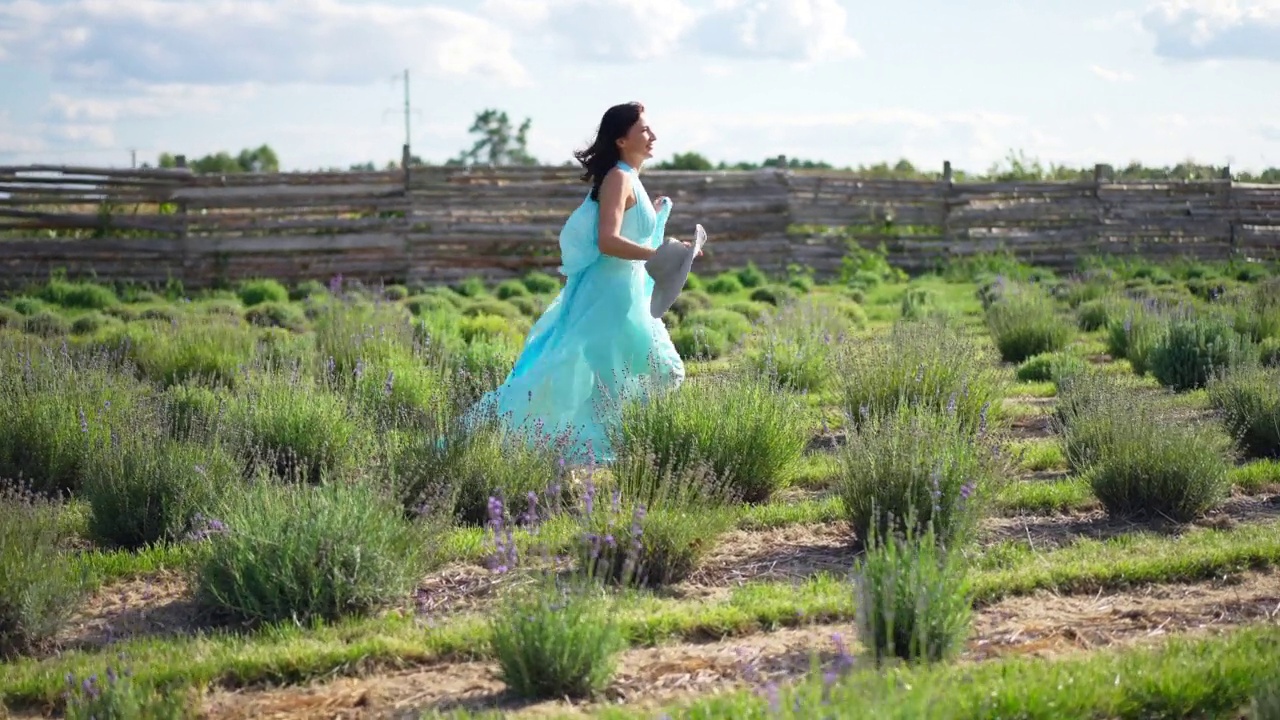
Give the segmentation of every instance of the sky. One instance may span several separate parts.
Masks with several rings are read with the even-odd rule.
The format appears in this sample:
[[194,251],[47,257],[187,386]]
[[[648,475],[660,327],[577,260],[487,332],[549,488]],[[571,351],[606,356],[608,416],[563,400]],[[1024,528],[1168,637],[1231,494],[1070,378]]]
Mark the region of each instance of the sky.
[[42,163],[127,167],[165,151],[193,156],[270,144],[288,171],[397,160],[405,137],[403,71],[409,71],[411,145],[416,156],[441,163],[471,144],[467,129],[478,111],[491,107],[532,122],[528,150],[543,162],[560,164],[590,138],[607,106],[639,99],[658,138],[657,156],[696,151],[715,161],[759,160],[781,154],[849,166],[908,159],[918,166],[982,171],[1016,151],[1049,164],[1172,164],[1188,159],[1254,171],[1280,162],[1280,0],[487,0],[0,0],[0,165]]

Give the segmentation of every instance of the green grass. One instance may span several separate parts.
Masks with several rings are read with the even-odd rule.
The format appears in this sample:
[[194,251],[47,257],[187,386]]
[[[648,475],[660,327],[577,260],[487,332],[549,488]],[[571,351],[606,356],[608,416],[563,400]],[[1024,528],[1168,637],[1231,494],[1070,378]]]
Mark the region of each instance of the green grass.
[[[484,620],[468,616],[435,624],[393,613],[376,619],[345,621],[332,626],[276,627],[245,635],[215,633],[194,637],[168,639],[148,638],[123,641],[102,652],[71,651],[44,661],[28,659],[9,664],[0,680],[0,699],[13,706],[57,701],[69,671],[81,675],[102,664],[106,655],[124,654],[140,681],[189,685],[207,683],[236,687],[265,683],[297,683],[336,673],[447,660],[486,657],[487,637]],[[1154,582],[1191,582],[1253,568],[1280,565],[1280,520],[1223,531],[1194,530],[1175,538],[1139,533],[1106,541],[1082,540],[1058,551],[1039,553],[1024,544],[1012,543],[977,553],[973,593],[980,604],[1041,589],[1084,594]],[[650,645],[669,640],[693,641],[740,635],[815,622],[852,620],[855,614],[848,580],[821,574],[798,585],[784,582],[756,582],[734,589],[727,600],[714,602],[670,600],[644,595],[628,595],[621,604],[623,632],[630,645]]]
[[[759,690],[733,692],[668,708],[665,717],[687,720],[736,720],[821,718],[840,719],[902,719],[1019,718],[1053,720],[1113,718],[1233,717],[1257,695],[1280,682],[1280,628],[1258,627],[1209,638],[1174,638],[1154,646],[1118,649],[1049,660],[1030,657],[1011,657],[977,665],[964,664],[897,668],[885,673],[859,669],[829,685],[819,672],[806,681],[783,690],[775,700]],[[625,720],[654,717],[654,711],[605,707],[593,715],[604,720]],[[448,718],[482,717],[464,712],[448,714]]]

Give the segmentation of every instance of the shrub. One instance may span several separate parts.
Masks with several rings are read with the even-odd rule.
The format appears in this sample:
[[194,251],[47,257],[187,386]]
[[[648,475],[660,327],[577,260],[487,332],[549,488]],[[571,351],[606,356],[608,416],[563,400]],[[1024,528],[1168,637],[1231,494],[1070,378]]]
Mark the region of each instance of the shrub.
[[627,498],[624,489],[608,504],[602,499],[587,499],[582,522],[584,531],[575,546],[578,571],[591,578],[607,582],[651,588],[673,585],[687,579],[697,567],[701,559],[713,548],[718,537],[732,526],[734,517],[725,503],[727,496],[718,494],[715,488],[694,479],[693,486],[703,485],[701,489],[688,490],[688,485],[671,483],[664,486],[648,505]]
[[132,328],[127,335],[131,340],[129,352],[142,375],[165,386],[189,382],[228,386],[236,384],[242,371],[252,358],[255,345],[254,336],[242,327],[212,320],[169,327]]
[[292,304],[267,301],[253,305],[246,310],[244,317],[250,324],[261,327],[275,327],[298,331],[304,330],[306,319],[302,310]]
[[545,579],[529,588],[518,590],[498,607],[489,620],[491,649],[497,660],[503,681],[518,695],[529,699],[576,698],[589,697],[601,692],[613,676],[616,656],[627,645],[619,621],[620,616],[613,604],[598,588],[582,583],[563,585]]
[[11,301],[12,308],[23,316],[30,316],[49,309],[45,303],[37,298],[23,296],[15,298]]
[[230,401],[224,428],[248,469],[268,468],[281,478],[314,482],[326,478],[341,477],[354,468],[363,455],[365,435],[344,398],[305,379],[292,379],[270,374],[259,374],[251,379]]
[[1122,319],[1113,319],[1108,328],[1108,353],[1114,358],[1128,360],[1134,373],[1140,376],[1145,375],[1149,368],[1149,361],[1152,350],[1168,327],[1165,319],[1159,315],[1152,305],[1144,307],[1131,307]]
[[1077,325],[1082,331],[1091,332],[1108,327],[1114,318],[1118,308],[1116,303],[1107,299],[1093,299],[1080,304],[1077,309]]
[[477,277],[469,277],[452,287],[453,292],[463,297],[470,298],[478,298],[488,294],[488,289],[484,281]]
[[387,303],[368,303],[359,301],[339,300],[320,307],[313,320],[317,356],[324,364],[330,364],[338,375],[352,377],[358,365],[385,360],[395,355],[409,351],[413,346],[413,327],[407,310],[401,306]]
[[381,297],[386,300],[392,302],[398,302],[407,298],[409,294],[408,290],[404,285],[396,284],[391,284],[382,288]]
[[522,315],[528,318],[537,318],[545,309],[546,305],[540,298],[530,295],[507,298],[506,302],[517,309]]
[[493,315],[479,315],[462,318],[458,326],[458,331],[463,340],[469,343],[481,340],[507,339],[518,342],[522,340],[530,327],[528,323]]
[[225,320],[239,320],[243,314],[243,305],[237,300],[214,299],[201,302],[193,306],[193,310],[207,316],[219,317]]
[[161,542],[179,540],[190,530],[192,520],[199,512],[207,512],[215,497],[230,492],[241,475],[234,457],[217,445],[198,444],[119,432],[119,442],[107,442],[93,448],[87,456],[82,491],[90,509],[88,532],[93,541],[104,545],[135,549]]
[[203,438],[212,431],[211,422],[222,410],[223,402],[219,395],[207,388],[200,386],[180,384],[169,387],[161,396],[162,412],[165,419],[165,428],[169,437],[178,440]]
[[750,323],[755,323],[765,318],[771,308],[768,304],[750,300],[733,302],[725,306],[725,309],[739,314],[746,318]]
[[531,293],[538,294],[546,294],[555,292],[560,289],[560,282],[554,277],[546,273],[538,271],[531,271],[524,276],[523,281],[524,285]]
[[691,327],[681,326],[671,331],[670,336],[673,344],[681,358],[685,360],[712,360],[720,357],[728,352],[731,344],[727,338],[721,331],[704,326]]
[[713,305],[713,301],[710,295],[700,290],[684,290],[676,299],[668,311],[678,317],[683,318],[696,311],[710,309]]
[[871,649],[878,663],[893,656],[908,661],[938,662],[949,658],[962,649],[970,628],[973,592],[961,554],[940,546],[929,529],[922,534],[909,533],[905,538],[877,536],[869,538],[867,551],[857,562],[854,569],[857,624],[862,645]]
[[54,494],[77,491],[83,472],[85,452],[89,444],[107,441],[110,427],[127,427],[144,420],[137,414],[143,390],[127,376],[112,371],[107,359],[100,355],[87,358],[56,353],[36,352],[20,359],[0,353],[0,460],[0,478],[24,478],[39,492]]
[[749,366],[756,372],[772,378],[786,388],[805,391],[815,391],[823,388],[833,375],[832,361],[835,349],[855,330],[855,323],[847,315],[827,306],[807,302],[786,306],[756,330],[746,357]]
[[882,536],[907,530],[903,523],[914,517],[916,535],[930,525],[940,542],[951,545],[969,538],[981,505],[994,492],[1004,472],[984,437],[976,440],[956,415],[926,407],[901,405],[894,414],[866,419],[860,427],[852,431],[837,456],[838,476],[836,486],[855,536],[865,542],[874,535]]
[[1180,522],[1190,521],[1218,504],[1230,489],[1230,439],[1213,426],[1171,418],[1149,399],[1122,395],[1108,399],[1100,398],[1077,413],[1064,432],[1064,441],[1071,466],[1083,470],[1099,500],[1110,514],[1129,517],[1167,518]]
[[[87,335],[95,333],[114,321],[114,320],[98,311],[91,311],[76,318],[70,325],[70,332],[75,335]],[[0,322],[1,327],[4,322]]]
[[[622,468],[615,467],[615,474],[633,474],[618,481],[629,484],[630,496],[637,497],[635,488],[655,485],[663,477],[685,477],[705,471],[748,503],[763,502],[793,478],[808,441],[808,424],[800,402],[766,379],[745,377],[690,378],[677,392],[655,392],[645,400],[624,402],[621,422],[611,430],[611,439]],[[652,457],[652,463],[638,461]]]
[[317,280],[312,279],[303,281],[296,285],[289,293],[288,299],[295,302],[304,300],[315,297],[321,297],[327,294],[328,290],[326,286]]
[[746,267],[740,269],[735,273],[742,287],[746,289],[750,289],[760,287],[768,283],[769,279],[766,274],[757,267],[754,262],[749,261]]
[[1268,338],[1261,343],[1259,347],[1260,361],[1262,365],[1270,367],[1280,367],[1280,338]]
[[1245,452],[1252,457],[1280,457],[1280,370],[1246,366],[1233,369],[1210,380],[1208,389],[1211,405],[1217,410],[1230,434],[1235,437]]
[[1165,331],[1153,345],[1150,356],[1150,372],[1160,383],[1179,391],[1202,388],[1214,372],[1226,370],[1255,357],[1256,350],[1222,318],[1215,315],[1177,317],[1172,320]]
[[400,425],[416,425],[435,415],[440,404],[448,401],[446,380],[436,369],[427,367],[420,359],[408,354],[398,354],[386,360],[368,364],[348,385],[352,391],[352,404],[362,417],[371,419],[380,429]]
[[1086,362],[1079,356],[1063,352],[1043,353],[1027,359],[1017,370],[1016,376],[1019,381],[1026,382],[1036,382],[1057,381],[1069,375],[1081,372],[1086,369]]
[[514,297],[523,297],[527,296],[531,293],[524,283],[519,280],[508,280],[499,283],[495,289],[494,294],[499,300],[507,300]]
[[193,574],[193,584],[198,603],[218,617],[253,624],[286,621],[304,623],[318,619],[332,621],[348,615],[360,615],[405,597],[427,568],[426,548],[438,540],[436,524],[407,522],[399,505],[366,483],[326,483],[318,486],[257,483],[224,497],[209,522]]
[[190,692],[171,688],[160,690],[142,685],[134,680],[130,671],[108,666],[102,676],[95,674],[80,680],[70,673],[67,677],[66,703],[64,712],[66,720],[183,720],[199,716],[194,707],[195,701]]
[[59,549],[62,538],[57,506],[21,487],[0,483],[0,659],[8,659],[42,649],[57,633],[75,610],[87,587],[85,576],[74,567],[71,559]]
[[750,300],[776,306],[781,306],[793,301],[797,298],[798,294],[795,290],[786,285],[768,285],[754,289],[749,297]]
[[458,306],[438,293],[434,294],[424,294],[411,297],[405,301],[405,307],[417,318],[435,313],[452,313],[458,311]]
[[732,294],[741,292],[744,288],[740,280],[737,275],[731,272],[723,272],[705,284],[705,288],[707,292],[718,295],[727,294]]
[[681,327],[705,327],[716,331],[723,335],[732,345],[740,342],[751,330],[751,323],[740,314],[724,309],[697,310],[682,319]]
[[918,320],[923,319],[936,307],[936,293],[926,288],[915,287],[907,289],[902,298],[900,305],[901,316],[908,320]]
[[1003,360],[1008,362],[1019,363],[1037,354],[1062,350],[1071,342],[1074,327],[1060,316],[1052,300],[1040,292],[1025,291],[1015,293],[990,305],[986,312],[986,318],[996,346]]
[[238,290],[237,295],[243,304],[250,307],[266,302],[287,303],[289,299],[289,294],[287,289],[277,281],[272,279],[257,279],[244,282]]
[[9,307],[0,305],[0,329],[7,328],[21,328],[24,320],[22,315],[15,310]]
[[480,417],[468,427],[450,426],[440,417],[427,433],[415,428],[392,448],[392,463],[400,469],[394,481],[398,496],[407,508],[447,506],[462,523],[481,526],[489,516],[489,498],[501,498],[515,514],[527,511],[529,493],[539,494],[561,486],[560,455],[547,438],[526,437],[516,433],[506,434],[486,417]]
[[42,337],[55,337],[68,334],[71,329],[70,323],[62,316],[50,311],[41,311],[24,318],[23,329],[28,333]]
[[856,426],[866,417],[881,417],[895,413],[899,405],[925,406],[941,411],[955,402],[957,414],[967,429],[975,430],[985,422],[998,419],[1006,383],[987,351],[972,338],[939,318],[924,321],[899,323],[888,335],[875,338],[864,344],[850,344],[838,354],[837,376],[845,414]]
[[1254,342],[1259,342],[1271,338],[1280,338],[1280,279],[1274,278],[1258,284],[1248,298],[1236,305],[1234,326],[1237,332]]
[[491,297],[484,297],[473,300],[464,307],[462,311],[463,315],[468,317],[489,316],[495,316],[510,320],[517,320],[522,317],[520,310],[510,303]]
[[66,308],[103,310],[119,303],[119,299],[114,291],[109,287],[92,283],[80,282],[71,282],[60,279],[50,281],[40,293],[40,298],[48,302]]
[[1063,452],[1071,469],[1079,472],[1087,468],[1113,429],[1114,421],[1123,420],[1123,415],[1114,411],[1112,405],[1129,401],[1128,394],[1133,392],[1122,387],[1114,376],[1092,370],[1067,377],[1058,384],[1058,399],[1054,411],[1054,423],[1063,443]]

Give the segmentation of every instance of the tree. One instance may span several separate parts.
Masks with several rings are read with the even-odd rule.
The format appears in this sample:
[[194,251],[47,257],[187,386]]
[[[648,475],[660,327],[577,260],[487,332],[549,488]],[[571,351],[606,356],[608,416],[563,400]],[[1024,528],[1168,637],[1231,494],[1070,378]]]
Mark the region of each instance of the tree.
[[[242,150],[234,157],[224,150],[188,162],[188,167],[197,173],[224,174],[258,172],[272,173],[279,172],[279,160],[277,155],[266,143],[256,148]],[[177,167],[176,155],[163,151],[158,158],[158,167],[165,168]]]
[[529,154],[527,148],[528,133],[531,126],[531,120],[527,117],[514,132],[507,112],[494,109],[486,109],[477,113],[468,133],[478,136],[473,146],[448,163],[452,165],[486,163],[494,165],[535,165],[539,162]]
[[685,153],[676,153],[671,160],[659,162],[655,169],[666,170],[708,171],[716,168],[712,162],[704,156],[696,152],[689,152]]

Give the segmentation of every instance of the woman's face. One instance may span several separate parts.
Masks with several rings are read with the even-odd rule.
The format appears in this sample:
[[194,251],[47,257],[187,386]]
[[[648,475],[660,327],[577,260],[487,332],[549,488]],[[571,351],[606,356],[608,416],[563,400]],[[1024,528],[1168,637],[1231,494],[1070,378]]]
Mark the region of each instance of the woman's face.
[[646,116],[642,113],[625,136],[618,141],[621,152],[628,155],[637,155],[645,159],[653,157],[653,146],[656,140],[656,136],[648,124]]

